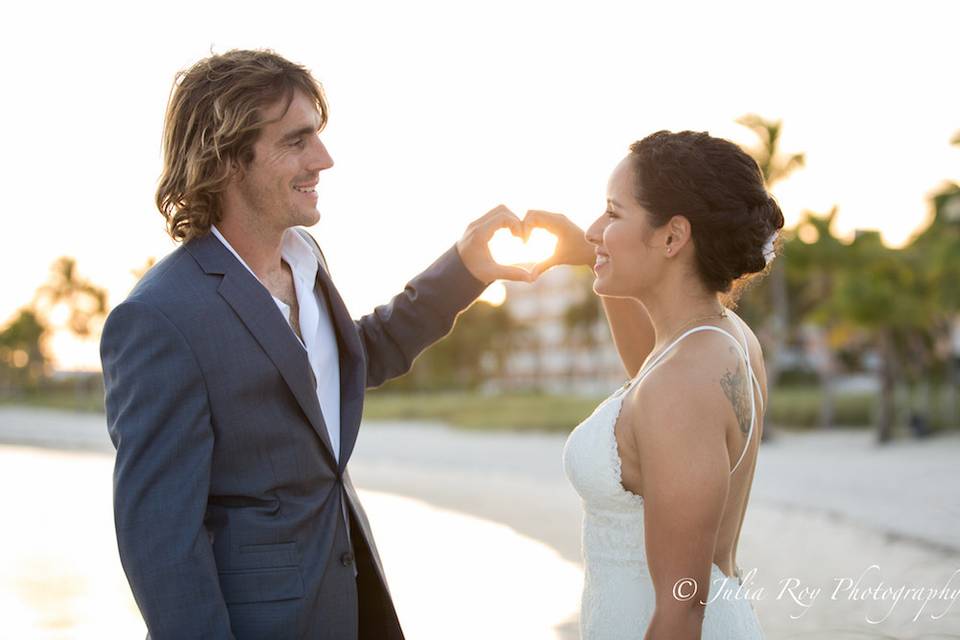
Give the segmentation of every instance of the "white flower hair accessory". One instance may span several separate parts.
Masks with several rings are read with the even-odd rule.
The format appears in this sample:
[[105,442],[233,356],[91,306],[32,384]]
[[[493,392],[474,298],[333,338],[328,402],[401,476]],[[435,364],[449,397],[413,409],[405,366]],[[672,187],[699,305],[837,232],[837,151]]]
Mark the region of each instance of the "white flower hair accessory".
[[775,242],[779,232],[775,230],[768,238],[762,250],[766,265],[770,264],[776,256],[775,247]]

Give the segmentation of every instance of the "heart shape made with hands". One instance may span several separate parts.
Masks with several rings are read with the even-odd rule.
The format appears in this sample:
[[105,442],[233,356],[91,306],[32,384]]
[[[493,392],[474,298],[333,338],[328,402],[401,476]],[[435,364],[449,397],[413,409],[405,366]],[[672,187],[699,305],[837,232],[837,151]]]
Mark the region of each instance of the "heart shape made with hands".
[[553,233],[541,228],[535,228],[531,232],[526,242],[515,236],[507,229],[500,229],[494,234],[488,244],[493,259],[499,264],[512,266],[531,267],[550,258],[555,251],[558,239]]

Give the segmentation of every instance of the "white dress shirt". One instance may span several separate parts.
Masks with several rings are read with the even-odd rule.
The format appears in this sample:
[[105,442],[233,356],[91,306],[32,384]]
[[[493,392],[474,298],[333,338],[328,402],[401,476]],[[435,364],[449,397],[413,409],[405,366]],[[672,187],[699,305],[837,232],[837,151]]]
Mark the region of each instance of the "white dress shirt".
[[[319,266],[318,261],[308,242],[292,229],[286,229],[282,241],[281,254],[283,259],[291,268],[299,310],[299,320],[303,346],[316,379],[316,391],[335,458],[339,463],[340,445],[340,376],[338,348],[330,313],[321,294],[314,288]],[[227,241],[215,226],[211,226],[211,231],[251,274],[256,275]],[[281,300],[272,296],[289,325],[291,308]]]

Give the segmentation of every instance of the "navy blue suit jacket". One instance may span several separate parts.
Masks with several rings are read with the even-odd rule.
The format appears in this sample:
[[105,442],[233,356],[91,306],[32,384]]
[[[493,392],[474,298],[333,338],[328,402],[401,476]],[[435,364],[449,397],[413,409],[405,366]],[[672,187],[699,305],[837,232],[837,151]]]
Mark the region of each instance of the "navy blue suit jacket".
[[[213,234],[208,234],[181,246],[152,268],[107,319],[101,342],[108,430],[117,451],[114,478],[115,520],[120,559],[152,639],[229,638],[244,639],[357,638],[359,615],[383,617],[373,637],[402,637],[367,520],[346,470],[357,437],[365,391],[407,371],[420,351],[449,332],[457,316],[485,287],[466,270],[454,246],[389,302],[355,323],[324,268],[318,270],[316,289],[328,303],[338,341],[341,388],[341,441],[338,464],[333,454],[306,354],[268,292]],[[345,502],[351,522],[352,543],[342,520]],[[352,562],[356,555],[365,554],[369,565]]]

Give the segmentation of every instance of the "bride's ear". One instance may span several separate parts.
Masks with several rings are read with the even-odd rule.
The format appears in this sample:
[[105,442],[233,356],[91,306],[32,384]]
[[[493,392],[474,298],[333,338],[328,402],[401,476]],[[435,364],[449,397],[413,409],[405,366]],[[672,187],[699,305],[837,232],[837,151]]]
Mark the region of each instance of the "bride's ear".
[[667,222],[667,234],[664,243],[664,251],[669,256],[675,255],[690,241],[691,235],[691,226],[688,219],[682,215],[675,215]]

